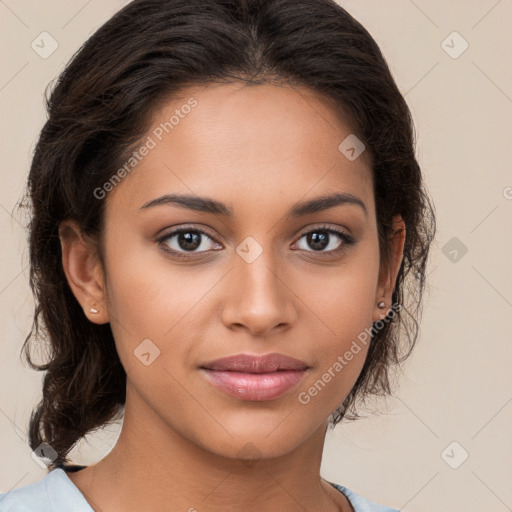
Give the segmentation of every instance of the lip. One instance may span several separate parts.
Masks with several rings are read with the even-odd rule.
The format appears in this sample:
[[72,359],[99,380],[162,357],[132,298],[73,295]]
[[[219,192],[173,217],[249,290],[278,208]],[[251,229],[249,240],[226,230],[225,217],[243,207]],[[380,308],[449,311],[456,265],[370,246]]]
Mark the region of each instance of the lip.
[[239,354],[219,359],[203,364],[200,368],[210,383],[218,389],[233,397],[243,400],[256,401],[263,401],[276,399],[284,395],[300,382],[310,368],[305,362],[282,354],[274,353],[263,355],[257,355]]

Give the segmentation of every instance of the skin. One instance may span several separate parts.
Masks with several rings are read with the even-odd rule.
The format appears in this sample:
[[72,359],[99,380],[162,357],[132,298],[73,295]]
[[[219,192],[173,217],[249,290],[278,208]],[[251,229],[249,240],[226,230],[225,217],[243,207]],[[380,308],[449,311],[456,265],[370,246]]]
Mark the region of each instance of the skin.
[[[108,195],[102,244],[104,267],[98,256],[99,247],[82,235],[76,222],[65,221],[60,228],[64,267],[69,284],[91,323],[110,323],[120,358],[127,372],[127,395],[125,419],[117,445],[100,462],[69,476],[97,512],[156,510],[181,511],[353,511],[347,499],[319,477],[328,416],[344,401],[358,377],[368,351],[367,345],[307,404],[299,403],[299,392],[307,391],[350,346],[359,334],[387,313],[376,305],[384,299],[388,308],[402,257],[405,229],[401,216],[394,218],[397,235],[390,239],[392,255],[389,267],[381,266],[371,171],[362,156],[351,162],[337,148],[351,132],[328,100],[307,88],[270,85],[249,86],[237,83],[187,88],[155,112],[149,134],[193,96],[199,102]],[[297,387],[278,399],[253,403],[229,396],[209,384],[198,367],[204,362],[237,353],[262,354],[277,352],[305,361],[312,368]],[[141,209],[146,202],[169,193],[189,194],[219,200],[234,211],[230,218],[167,204]],[[284,216],[295,203],[333,192],[350,193],[364,201],[368,213],[356,204],[345,204],[290,220]],[[188,263],[170,255],[165,247],[190,255],[177,236],[160,243],[156,239],[178,227],[207,230]],[[351,246],[332,233],[327,247],[316,252],[304,235],[324,225],[344,230],[357,240]],[[159,348],[161,354],[147,367],[133,353],[145,338]],[[248,237],[253,237],[262,249],[261,255],[249,264],[235,250]],[[88,312],[93,303],[100,313]],[[343,246],[340,255],[331,251]]]

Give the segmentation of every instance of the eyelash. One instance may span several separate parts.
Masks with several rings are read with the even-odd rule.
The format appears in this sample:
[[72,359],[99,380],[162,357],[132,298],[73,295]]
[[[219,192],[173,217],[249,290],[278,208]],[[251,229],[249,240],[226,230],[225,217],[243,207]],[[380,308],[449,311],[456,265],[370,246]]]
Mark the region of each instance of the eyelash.
[[[325,232],[331,234],[337,235],[344,243],[337,249],[325,252],[311,251],[304,251],[304,252],[322,255],[336,256],[339,255],[345,251],[347,247],[356,243],[356,239],[351,235],[340,229],[331,226],[323,225],[310,230],[303,233],[298,237],[297,242],[310,233],[319,232]],[[212,235],[206,231],[192,226],[185,226],[170,232],[159,238],[157,242],[162,245],[171,238],[182,233],[193,232],[205,235],[212,240],[217,243]],[[163,247],[163,250],[181,259],[193,259],[195,254],[201,254],[201,252],[194,252],[186,253]]]

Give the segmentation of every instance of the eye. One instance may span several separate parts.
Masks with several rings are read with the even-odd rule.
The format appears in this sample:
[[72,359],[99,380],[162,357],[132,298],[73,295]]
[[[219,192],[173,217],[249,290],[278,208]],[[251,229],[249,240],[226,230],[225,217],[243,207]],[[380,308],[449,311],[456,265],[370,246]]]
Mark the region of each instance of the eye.
[[163,249],[179,257],[187,258],[189,254],[201,253],[217,249],[222,247],[206,232],[200,229],[191,227],[183,227],[168,233],[157,240],[158,242],[164,246]]
[[[297,243],[299,245],[299,249],[309,252],[335,255],[340,253],[346,249],[346,247],[355,243],[355,238],[351,235],[338,228],[336,228],[329,226],[321,226],[302,234]],[[301,246],[299,242],[304,239],[305,243]],[[308,250],[306,246],[312,247],[312,250]]]

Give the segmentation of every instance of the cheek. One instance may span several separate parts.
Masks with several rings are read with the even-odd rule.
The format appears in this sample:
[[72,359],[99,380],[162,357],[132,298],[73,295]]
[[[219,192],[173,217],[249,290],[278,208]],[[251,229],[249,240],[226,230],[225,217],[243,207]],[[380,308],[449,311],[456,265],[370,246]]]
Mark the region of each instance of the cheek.
[[312,329],[315,340],[316,354],[318,366],[305,388],[300,389],[306,393],[303,404],[307,402],[319,411],[323,408],[335,409],[352,388],[360,373],[365,361],[371,339],[371,331],[379,266],[377,244],[369,243],[364,247],[360,247],[338,267],[334,273],[328,274],[319,272],[316,280],[305,279],[300,294],[314,314],[310,317],[316,326]]
[[127,371],[135,362],[133,353],[143,340],[149,339],[161,350],[161,335],[171,328],[180,312],[180,308],[185,308],[183,301],[179,300],[175,292],[176,287],[166,282],[166,274],[153,262],[147,260],[153,251],[129,233],[129,229],[118,229],[125,235],[119,236],[111,235],[106,249],[107,295],[111,326],[121,360]]
[[336,336],[341,344],[346,342],[348,338],[355,336],[366,327],[371,326],[375,303],[379,267],[378,260],[378,250],[373,243],[366,243],[367,247],[360,246],[354,251],[337,267],[332,269],[328,272],[321,268],[316,268],[313,275],[301,273],[294,291],[301,298],[318,320],[320,325],[326,328],[330,334]]
[[[204,308],[208,306],[214,287],[221,280],[222,271],[213,271],[211,267],[177,265],[166,258],[158,248],[149,246],[138,239],[131,240],[129,236],[112,237],[106,255],[108,307],[111,318],[111,325],[119,355],[127,372],[139,362],[134,357],[134,352],[144,340],[149,339],[159,349],[161,357],[159,363],[179,360],[186,366],[193,357],[193,344],[179,342],[191,337],[191,333],[198,332],[199,327],[194,329],[193,322],[210,318],[209,314],[204,312]],[[169,358],[166,350],[172,347],[173,357]]]
[[342,403],[353,387],[363,368],[371,341],[372,315],[375,283],[362,272],[360,276],[354,274],[338,279],[326,289],[326,293],[322,295],[317,290],[316,295],[307,297],[316,305],[319,318],[312,336],[315,340],[315,352],[316,364],[313,373],[298,392],[297,399],[307,414],[317,418],[332,412]]
[[[181,268],[177,268],[161,254],[159,249],[146,240],[128,234],[117,238],[113,236],[107,249],[107,262],[109,310],[118,319],[122,319],[127,329],[141,336],[150,337],[150,335],[161,337],[181,318],[182,318],[201,294],[201,290],[191,285],[189,273]],[[120,231],[128,233],[128,229]],[[194,285],[199,284],[196,279]]]

